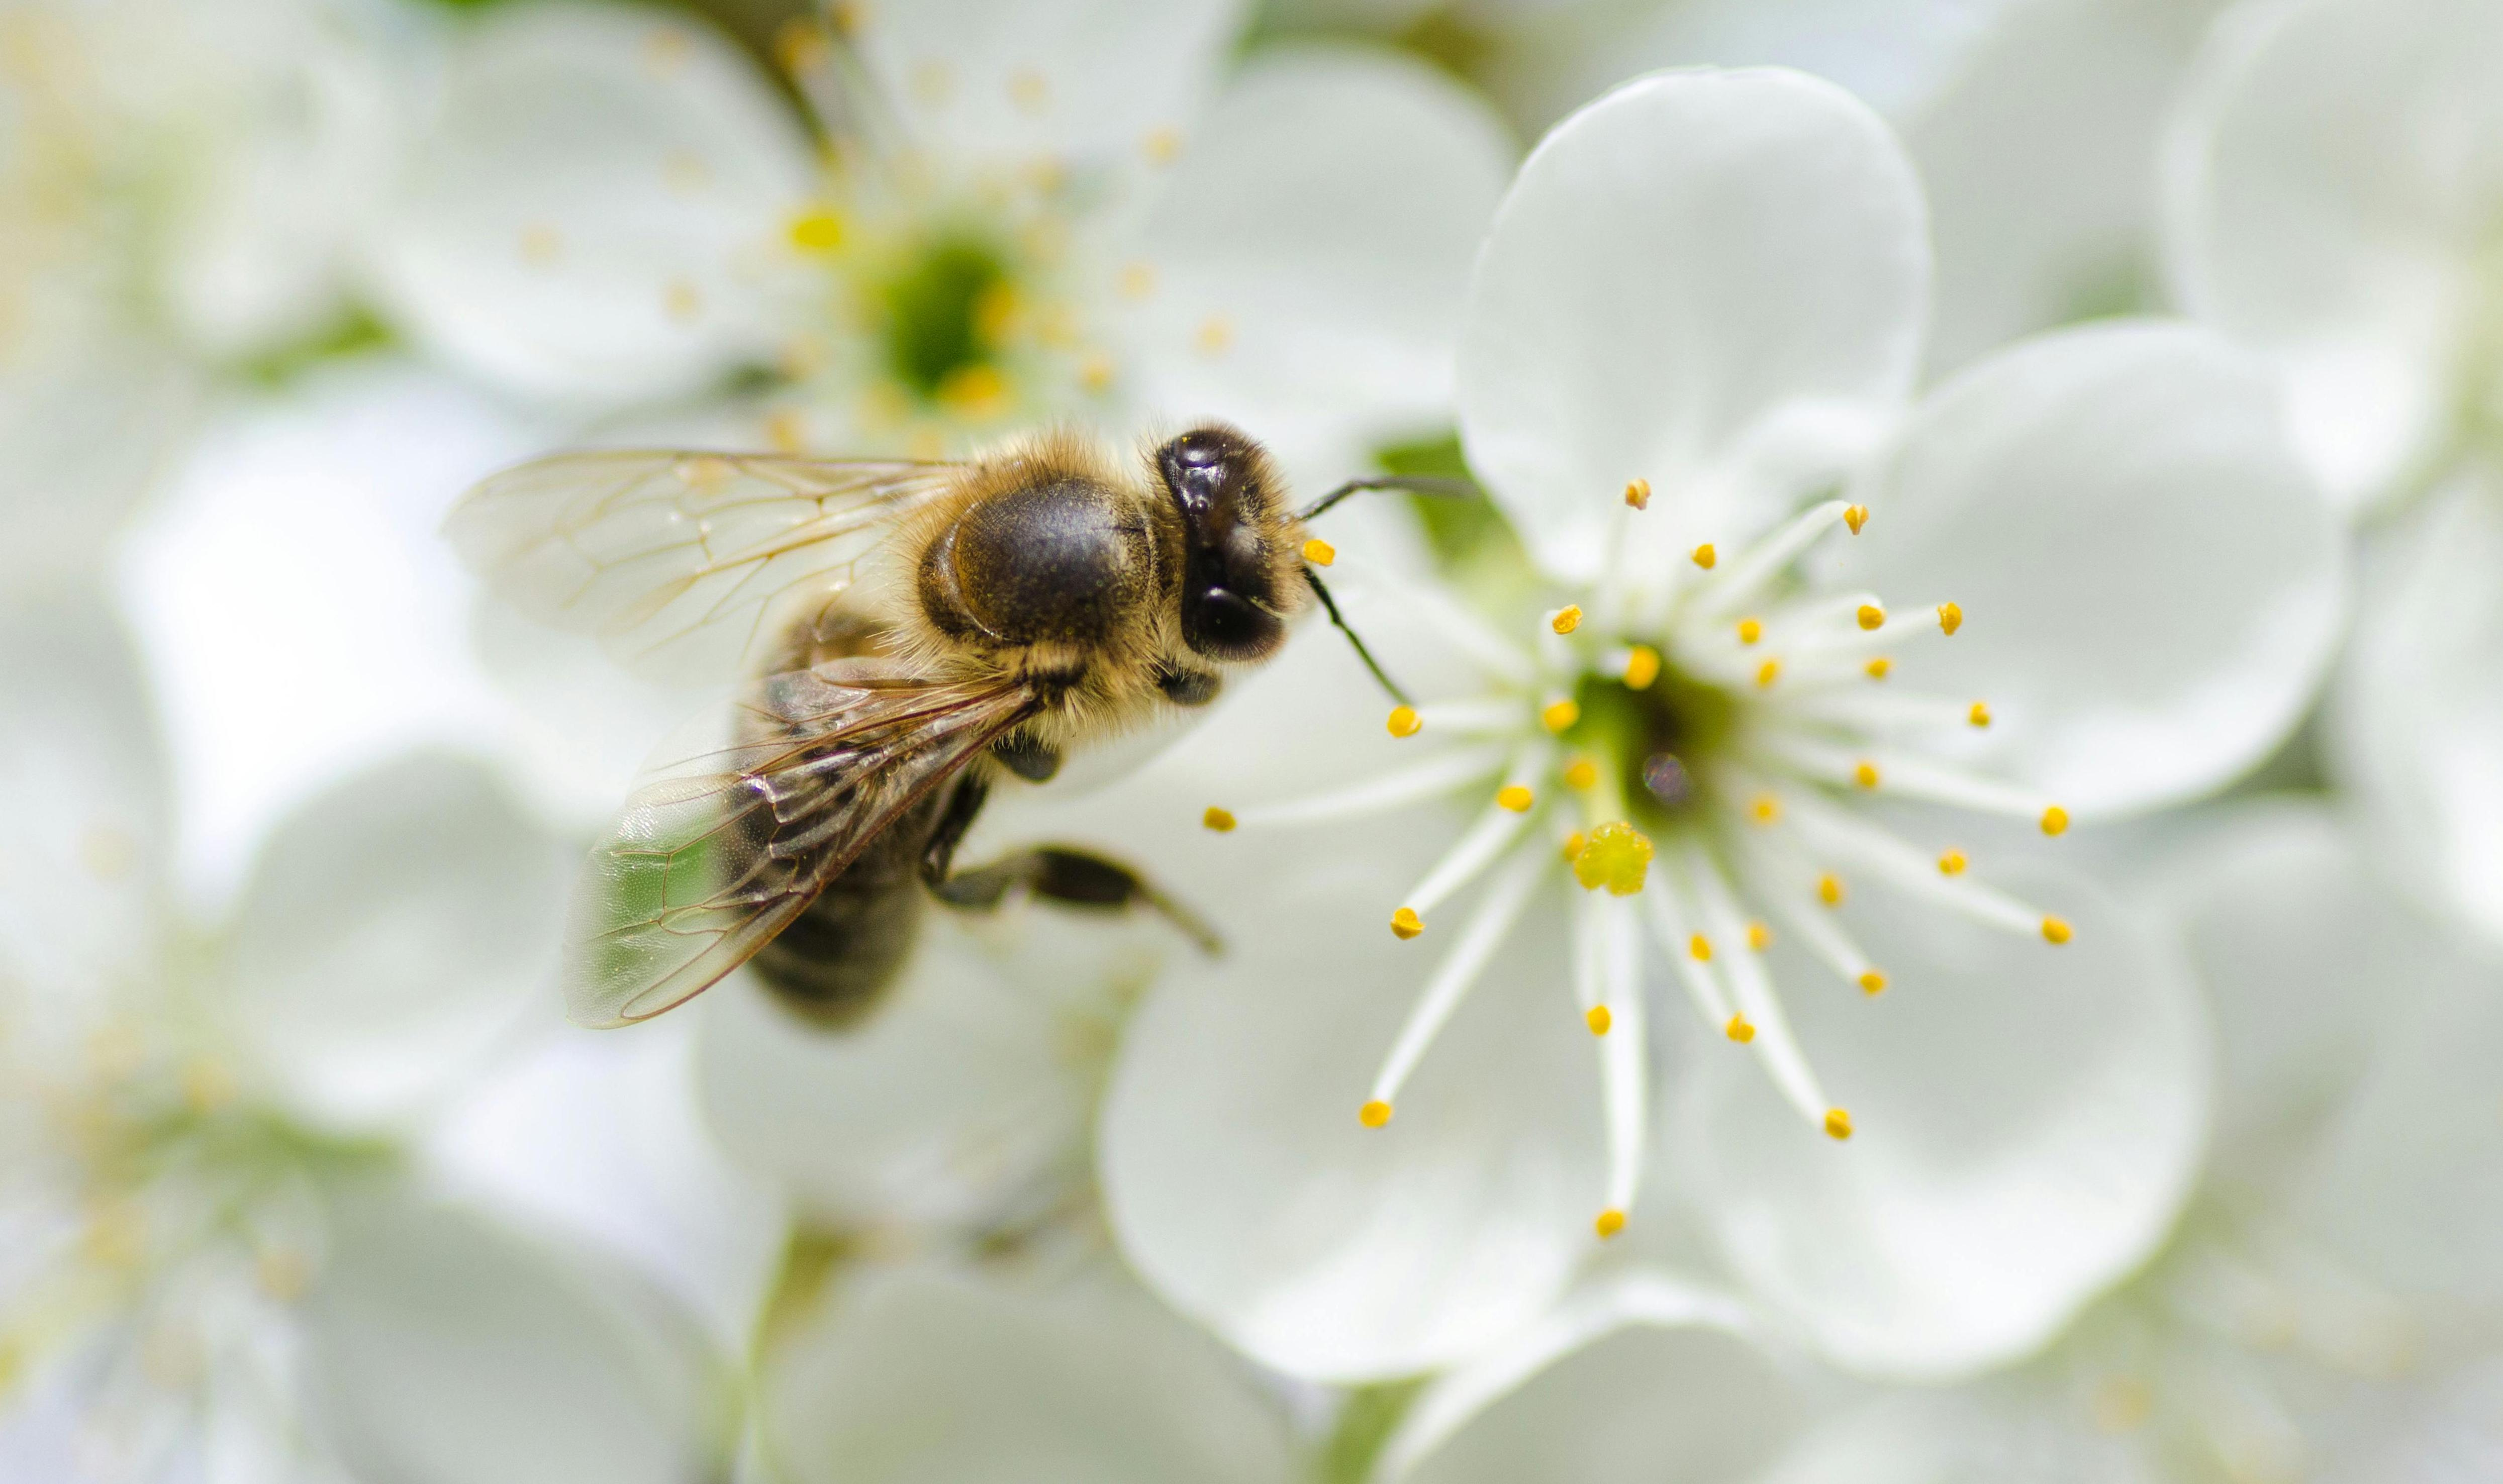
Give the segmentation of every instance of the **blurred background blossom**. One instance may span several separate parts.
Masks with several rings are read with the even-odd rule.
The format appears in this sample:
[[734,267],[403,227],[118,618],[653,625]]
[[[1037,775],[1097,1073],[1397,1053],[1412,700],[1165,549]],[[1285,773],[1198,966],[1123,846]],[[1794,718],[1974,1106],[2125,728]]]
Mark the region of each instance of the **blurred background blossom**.
[[[2463,0],[0,0],[0,1478],[356,1483],[1660,1479],[1811,1484],[2503,1479],[2503,616],[2496,410],[2503,12]],[[586,443],[944,457],[1053,421],[1126,438],[1219,415],[1267,441],[1299,492],[1378,471],[1475,476],[1492,500],[1364,497],[1322,520],[1347,615],[1423,713],[1405,738],[1354,655],[1315,623],[1200,720],[1049,787],[1001,791],[963,858],[1064,840],[1129,860],[1213,916],[1229,949],[1210,959],[1167,924],[1014,904],[994,917],[936,914],[880,1016],[841,1035],[805,1025],[743,974],[656,1024],[598,1033],[566,1026],[555,980],[566,880],[657,742],[720,705],[728,675],[642,674],[485,595],[438,533],[460,493],[497,466]],[[1410,769],[1488,696],[1486,630],[1531,657],[1488,739],[1546,748],[1574,666],[1623,673],[1621,595],[1746,546],[1834,494],[1869,514],[1769,574],[1795,595],[1961,603],[1972,626],[1899,676],[1998,707],[1938,756],[2025,794],[2005,822],[1830,777],[1937,880],[1985,878],[2056,908],[2075,942],[2054,949],[1863,893],[1720,927],[1723,984],[1773,1072],[1679,1005],[1704,980],[1620,899],[1565,885],[1561,817],[1483,809],[1511,753],[1366,811],[1255,827],[1255,811]],[[1473,899],[1406,944],[1385,917],[1488,819],[1534,846],[1544,876],[1375,1128],[1354,1116]],[[1664,833],[1656,877],[1701,880]],[[1836,942],[1886,992],[1834,979]]]

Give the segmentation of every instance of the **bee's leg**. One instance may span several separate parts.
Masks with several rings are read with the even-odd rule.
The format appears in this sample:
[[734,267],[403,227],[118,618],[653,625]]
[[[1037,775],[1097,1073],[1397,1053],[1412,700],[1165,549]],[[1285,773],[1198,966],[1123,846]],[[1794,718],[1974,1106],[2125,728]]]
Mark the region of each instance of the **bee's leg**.
[[1080,909],[1114,911],[1143,906],[1160,915],[1213,957],[1222,950],[1221,939],[1204,919],[1129,868],[1092,852],[1069,846],[1039,846],[1020,850],[994,863],[950,876],[933,884],[933,894],[948,906],[977,911],[995,910],[1019,888],[1044,900]]
[[936,892],[948,880],[954,853],[971,828],[987,798],[988,784],[983,778],[968,775],[961,777],[924,846],[919,868],[923,881]]

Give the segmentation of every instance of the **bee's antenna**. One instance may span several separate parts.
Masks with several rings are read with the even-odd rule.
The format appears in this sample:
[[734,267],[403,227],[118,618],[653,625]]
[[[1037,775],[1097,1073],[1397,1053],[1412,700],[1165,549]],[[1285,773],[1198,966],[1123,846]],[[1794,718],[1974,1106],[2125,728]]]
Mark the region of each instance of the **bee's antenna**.
[[[1320,600],[1330,621],[1349,640],[1367,669],[1380,685],[1401,706],[1411,705],[1411,699],[1389,676],[1371,653],[1361,638],[1347,622],[1328,590],[1313,568],[1308,565],[1301,569],[1304,578]],[[1335,493],[1332,499],[1354,490],[1374,486],[1355,485]]]
[[1325,512],[1350,496],[1357,492],[1393,490],[1442,497],[1465,498],[1484,494],[1479,485],[1468,479],[1432,476],[1387,476],[1352,480],[1327,493],[1298,513],[1298,521],[1309,521]]

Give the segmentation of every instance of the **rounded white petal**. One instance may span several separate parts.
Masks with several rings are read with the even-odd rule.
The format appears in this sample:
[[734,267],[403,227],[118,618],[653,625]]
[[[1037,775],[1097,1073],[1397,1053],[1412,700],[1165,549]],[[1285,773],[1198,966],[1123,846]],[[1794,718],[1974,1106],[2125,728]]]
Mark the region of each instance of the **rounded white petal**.
[[2380,536],[2363,569],[2353,637],[2333,691],[2326,733],[2331,771],[2363,806],[2357,814],[2383,864],[2419,894],[2495,938],[2503,938],[2503,593],[2492,578],[2503,563],[2503,479],[2471,473]]
[[1138,251],[1155,284],[1128,326],[1145,364],[1144,404],[1170,419],[1222,415],[1279,444],[1317,443],[1337,454],[1346,438],[1376,440],[1432,426],[1450,416],[1453,351],[1470,264],[1505,184],[1516,152],[1485,104],[1425,64],[1362,48],[1306,46],[1261,52],[1222,94],[1156,192]]
[[2165,1234],[2196,1173],[2208,1122],[2212,1079],[2207,1018],[2178,955],[2121,909],[2073,877],[2004,872],[2004,883],[2070,921],[2075,937],[2062,948],[1976,925],[1925,905],[1859,891],[1841,909],[1851,930],[1893,983],[1879,998],[1869,998],[1775,941],[1773,966],[1800,1041],[1855,1130],[1841,1143],[1803,1123],[1747,1056],[1719,1044],[1701,1049],[1679,1134],[1697,1195],[1727,1261],[1757,1295],[1841,1365],[1873,1375],[1936,1378],[1995,1366],[2041,1345],[2095,1294],[2138,1265]]
[[1733,541],[1773,516],[1894,414],[1919,359],[1930,280],[1923,207],[1911,166],[1881,120],[1838,87],[1796,73],[1769,71],[1663,73],[1629,85],[1565,121],[1532,154],[1504,202],[1477,268],[1460,340],[1459,421],[1470,461],[1545,569],[1565,578],[1593,576],[1617,530],[1626,483],[1646,478],[1658,494],[1646,517],[1626,528],[1649,564],[1668,564],[1698,540]]
[[813,185],[807,142],[790,109],[738,52],[693,17],[644,8],[564,3],[512,8],[486,16],[454,51],[415,149],[383,210],[377,256],[389,307],[414,336],[462,366],[523,394],[559,398],[634,398],[686,391],[745,362],[770,360],[786,326],[800,267],[784,233]]
[[2492,221],[2503,197],[2503,11],[2478,0],[2280,0],[2245,10],[2212,36],[2187,87],[2165,160],[2167,250],[2177,292],[2188,309],[2279,360],[2290,380],[2295,436],[2344,504],[2354,505],[2383,492],[2447,434],[2458,392],[2453,373],[2478,352],[2467,338],[2491,311]]
[[356,1213],[338,1235],[305,1311],[314,1417],[355,1476],[412,1484],[681,1484],[688,1479],[727,1476],[726,1376],[696,1324],[636,1276],[589,1252],[541,1245],[452,1208],[378,1202]]
[[89,577],[104,557],[107,541],[144,494],[171,466],[194,421],[200,383],[171,348],[159,342],[86,327],[40,346],[20,344],[0,360],[0,520],[9,536],[0,549],[0,583],[13,593]]
[[1942,386],[1917,409],[1896,448],[1856,491],[1872,512],[1865,534],[1835,549],[1837,575],[1870,584],[1912,623],[1933,624],[1925,605],[1952,600],[1965,614],[1957,635],[1909,638],[1900,658],[1900,684],[1988,702],[1994,724],[1963,742],[1981,759],[2081,814],[2143,809],[2208,792],[2263,757],[2300,718],[2329,661],[2343,615],[2346,578],[2342,528],[2286,444],[2273,385],[2260,364],[2203,329],[2152,322],[2126,322],[2046,333],[1992,357]]
[[1014,1480],[1043,1484],[1284,1484],[1295,1476],[1285,1421],[1232,1359],[1113,1271],[1086,1271],[1041,1290],[964,1272],[908,1269],[864,1275],[776,1351],[764,1382],[766,1445],[799,1484],[879,1484],[883,1481]]
[[943,154],[978,159],[1041,155],[1090,163],[1145,165],[1188,138],[1249,6],[1242,0],[911,0],[853,7],[851,32],[862,57],[908,126],[909,139]]

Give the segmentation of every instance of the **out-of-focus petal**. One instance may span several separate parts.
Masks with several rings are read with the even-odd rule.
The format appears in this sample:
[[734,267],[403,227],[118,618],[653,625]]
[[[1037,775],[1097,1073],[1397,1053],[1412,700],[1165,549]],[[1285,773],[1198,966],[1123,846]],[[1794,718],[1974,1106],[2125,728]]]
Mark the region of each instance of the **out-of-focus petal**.
[[2058,948],[1860,891],[1841,909],[1850,930],[1893,983],[1871,1000],[1775,940],[1771,962],[1800,1040],[1855,1130],[1841,1143],[1804,1124],[1747,1057],[1729,1047],[1703,1047],[1677,1132],[1697,1197],[1728,1262],[1755,1294],[1840,1364],[1869,1374],[1936,1378],[1999,1365],[2042,1344],[2099,1292],[2137,1266],[2165,1235],[2199,1165],[2212,1093],[2208,1023],[2196,988],[2175,951],[2121,909],[2075,878],[2014,869],[1999,879],[2070,921],[2074,940]]
[[669,1484],[728,1475],[725,1368],[693,1320],[634,1273],[589,1251],[541,1244],[453,1208],[376,1200],[346,1222],[306,1307],[307,1372],[320,1430],[356,1477],[417,1484]]
[[737,51],[691,17],[636,7],[558,3],[491,12],[456,48],[414,150],[383,210],[376,254],[389,306],[416,337],[458,364],[523,394],[555,398],[634,399],[688,390],[746,362],[770,360],[787,327],[799,260],[784,234],[813,184],[806,140],[791,111]]
[[[1696,542],[1742,538],[1862,448],[1894,415],[1918,361],[1930,283],[1924,210],[1912,167],[1881,120],[1840,88],[1797,73],[1666,73],[1631,84],[1566,120],[1533,152],[1503,204],[1479,262],[1460,339],[1459,422],[1470,460],[1543,568],[1564,578],[1593,577],[1612,540],[1637,542],[1632,570],[1665,569]],[[1641,477],[1657,492],[1650,513],[1619,534],[1624,487]]]
[[1285,1421],[1225,1353],[1112,1271],[1080,1273],[1044,1289],[1027,1289],[963,1272],[909,1269],[865,1275],[775,1352],[764,1385],[766,1446],[801,1484],[1011,1479],[1039,1484],[1281,1484],[1295,1476]]
[[0,545],[0,586],[17,595],[46,586],[87,580],[104,556],[107,539],[154,482],[166,471],[193,424],[199,390],[197,380],[170,347],[151,339],[97,331],[41,353],[21,343],[0,361],[0,517],[8,535]]
[[2029,1375],[1946,1391],[1906,1391],[1882,1396],[1823,1423],[1756,1484],[2157,1484],[2174,1477],[2150,1457],[2149,1430],[2109,1430],[2094,1427],[2079,1408],[2049,1405]]
[[2378,537],[2364,565],[2353,636],[2333,691],[2325,735],[2332,771],[2362,804],[2356,815],[2384,865],[2417,893],[2494,937],[2503,938],[2503,589],[2493,578],[2503,568],[2503,479],[2472,471]]
[[2287,445],[2273,385],[2261,364],[2202,328],[2138,321],[2050,332],[1979,362],[1930,397],[1858,492],[1872,513],[1865,534],[1836,550],[1836,575],[1869,583],[1917,625],[1935,622],[1924,604],[1954,601],[1965,616],[1954,638],[1908,638],[1899,660],[1900,684],[1987,701],[1994,722],[1960,744],[2078,813],[2144,809],[2210,790],[2263,757],[2301,716],[2330,659],[2345,606],[2346,571],[2341,526]]
[[2276,0],[2244,9],[2212,35],[2185,88],[2165,159],[2167,255],[2178,295],[2189,310],[2280,360],[2290,379],[2294,435],[2343,503],[2352,507],[2383,492],[2446,433],[2470,335],[2485,315],[2478,275],[2490,272],[2491,224],[2503,188],[2503,12],[2480,0]]
[[1144,401],[1165,417],[1224,415],[1274,442],[1314,441],[1336,454],[1349,436],[1377,440],[1449,419],[1453,349],[1470,264],[1506,182],[1514,152],[1497,120],[1468,93],[1424,64],[1358,48],[1302,47],[1261,53],[1222,94],[1157,193],[1139,251],[1154,282],[1130,326],[1145,362]]

